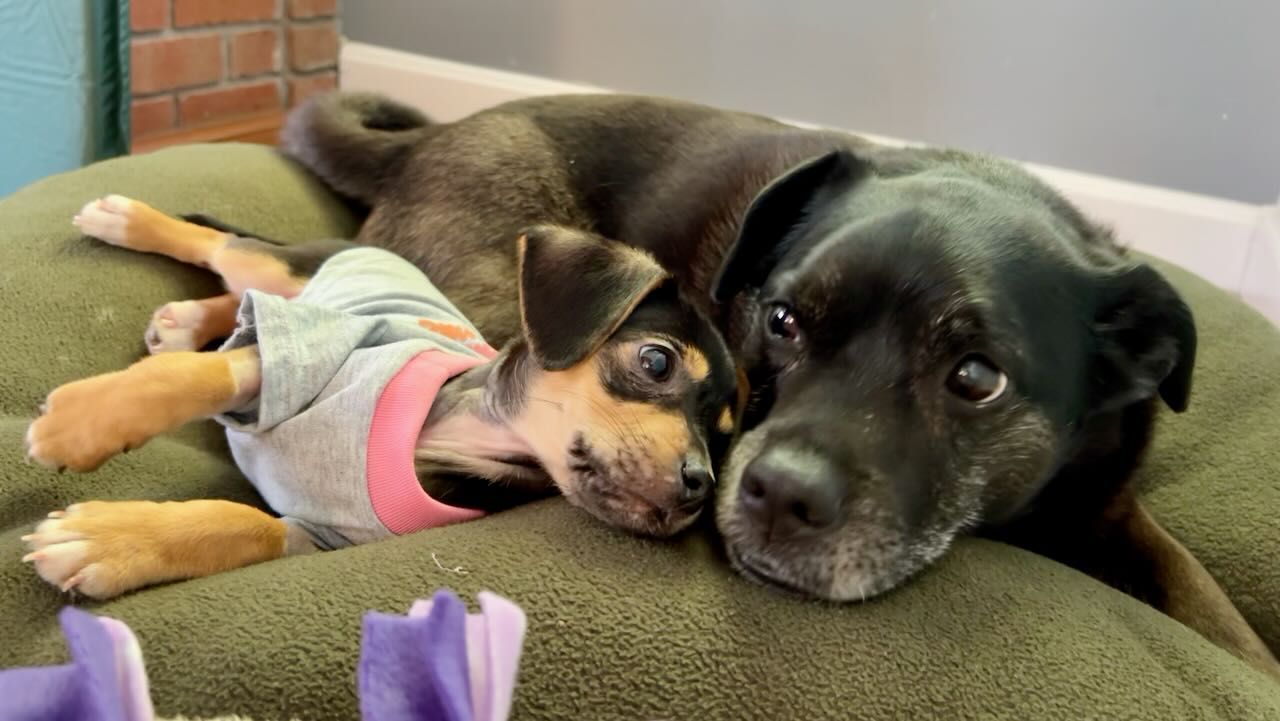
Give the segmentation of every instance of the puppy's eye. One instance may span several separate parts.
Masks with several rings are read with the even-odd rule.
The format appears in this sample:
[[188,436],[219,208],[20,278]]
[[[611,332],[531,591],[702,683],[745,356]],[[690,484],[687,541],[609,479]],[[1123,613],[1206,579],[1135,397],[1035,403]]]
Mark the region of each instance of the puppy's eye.
[[785,341],[794,341],[799,338],[800,331],[797,318],[793,310],[784,304],[775,304],[769,309],[768,322],[768,330],[774,336]]
[[975,404],[988,403],[1002,397],[1008,386],[1008,377],[987,359],[980,355],[971,355],[966,357],[953,369],[946,382],[947,389],[957,397]]
[[659,382],[666,381],[670,376],[675,364],[673,352],[667,348],[657,345],[645,345],[639,349],[638,359],[642,370],[653,380]]

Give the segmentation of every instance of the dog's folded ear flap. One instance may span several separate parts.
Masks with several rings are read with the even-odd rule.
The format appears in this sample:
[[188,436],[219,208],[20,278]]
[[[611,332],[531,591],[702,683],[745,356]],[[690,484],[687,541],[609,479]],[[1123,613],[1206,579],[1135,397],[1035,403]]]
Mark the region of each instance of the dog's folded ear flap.
[[1137,401],[1148,399],[1157,393],[1172,410],[1182,413],[1188,406],[1196,351],[1197,335],[1192,312],[1169,282],[1150,265],[1139,264],[1102,278],[1102,300],[1094,319],[1094,334],[1099,346],[1094,377],[1095,409],[1100,411],[1115,410]]
[[743,217],[736,240],[724,259],[711,288],[712,298],[719,303],[727,301],[744,289],[760,287],[785,250],[783,245],[797,227],[823,203],[833,198],[867,173],[866,165],[849,151],[842,148],[802,162],[774,180],[756,195]]
[[518,265],[520,310],[524,335],[535,360],[546,370],[563,370],[581,362],[601,346],[644,298],[667,279],[668,275],[652,256],[636,248],[589,233],[556,226],[539,226],[523,231],[518,240]]

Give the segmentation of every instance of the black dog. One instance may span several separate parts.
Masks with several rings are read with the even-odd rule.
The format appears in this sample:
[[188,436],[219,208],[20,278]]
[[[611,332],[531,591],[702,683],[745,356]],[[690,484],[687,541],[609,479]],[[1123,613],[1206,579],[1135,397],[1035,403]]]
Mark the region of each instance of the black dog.
[[659,99],[601,95],[541,98],[506,104],[449,125],[432,125],[411,109],[368,95],[331,95],[306,105],[290,116],[284,149],[338,190],[371,209],[359,240],[394,250],[419,264],[487,336],[501,343],[518,332],[513,231],[535,222],[580,227],[648,249],[714,314],[755,393],[743,434],[724,465],[716,515],[733,565],[752,578],[830,600],[861,599],[891,589],[939,558],[959,532],[981,530],[1069,563],[1140,597],[1273,674],[1277,662],[1201,566],[1143,512],[1125,486],[1146,447],[1158,397],[1177,412],[1187,407],[1197,339],[1191,313],[1173,288],[1154,269],[1126,257],[1108,233],[1087,221],[1060,196],[1011,163],[961,152],[881,147],[849,135],[797,129],[769,119]]

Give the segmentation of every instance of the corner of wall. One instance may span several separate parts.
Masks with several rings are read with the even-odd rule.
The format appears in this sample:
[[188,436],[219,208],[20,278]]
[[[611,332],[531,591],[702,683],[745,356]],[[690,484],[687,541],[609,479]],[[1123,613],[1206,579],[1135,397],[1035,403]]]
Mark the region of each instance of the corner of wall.
[[1241,283],[1241,296],[1280,327],[1280,201],[1276,204],[1266,208],[1259,216],[1251,242],[1250,251],[1246,262],[1244,276]]

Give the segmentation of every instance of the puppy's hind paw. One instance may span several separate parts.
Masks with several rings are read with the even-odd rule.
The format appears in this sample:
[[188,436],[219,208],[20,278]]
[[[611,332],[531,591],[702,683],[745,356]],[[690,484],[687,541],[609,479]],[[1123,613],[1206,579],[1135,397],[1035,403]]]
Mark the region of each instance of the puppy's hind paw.
[[209,341],[201,337],[207,312],[203,305],[197,301],[169,302],[155,311],[144,338],[148,351],[152,354],[180,351],[197,351]]

